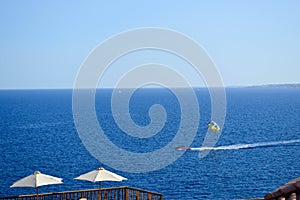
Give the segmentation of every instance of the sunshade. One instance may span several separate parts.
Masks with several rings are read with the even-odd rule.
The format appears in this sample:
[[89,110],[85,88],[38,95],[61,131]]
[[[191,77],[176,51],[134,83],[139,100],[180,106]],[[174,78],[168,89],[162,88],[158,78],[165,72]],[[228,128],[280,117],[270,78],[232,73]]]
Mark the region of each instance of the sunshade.
[[105,168],[99,168],[97,169],[92,171],[81,175],[75,178],[75,179],[80,180],[84,180],[92,182],[98,182],[100,183],[99,187],[101,188],[101,182],[104,181],[116,181],[120,182],[124,180],[126,180],[128,179],[119,175],[104,169]]
[[35,187],[36,189],[36,194],[38,199],[38,187],[46,185],[57,184],[61,184],[63,183],[61,178],[59,178],[52,176],[44,174],[38,171],[35,171],[34,173],[17,181],[12,185],[9,187]]

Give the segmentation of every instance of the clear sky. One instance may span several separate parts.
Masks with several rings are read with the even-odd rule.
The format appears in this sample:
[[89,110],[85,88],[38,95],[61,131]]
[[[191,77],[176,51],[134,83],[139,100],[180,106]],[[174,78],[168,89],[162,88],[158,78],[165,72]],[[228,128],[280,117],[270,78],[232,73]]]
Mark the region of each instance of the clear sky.
[[285,0],[265,0],[233,1],[229,0],[217,1],[176,1],[172,0],[130,1],[65,1],[53,0],[49,1],[12,0],[8,1],[0,1],[0,89],[21,88],[72,88],[80,66],[88,55],[100,42],[117,33],[136,28],[145,27],[158,27],[176,30],[189,36],[204,47],[217,66],[221,74],[225,85],[230,86],[281,83],[299,83],[300,67],[300,1]]

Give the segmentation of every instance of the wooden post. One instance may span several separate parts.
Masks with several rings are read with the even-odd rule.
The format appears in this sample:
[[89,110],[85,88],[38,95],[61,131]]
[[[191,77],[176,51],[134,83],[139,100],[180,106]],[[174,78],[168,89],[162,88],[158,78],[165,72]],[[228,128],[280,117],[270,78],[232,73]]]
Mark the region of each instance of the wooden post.
[[129,198],[128,192],[128,188],[125,188],[125,200],[128,200]]
[[151,193],[148,192],[148,200],[151,200]]
[[102,200],[102,189],[101,188],[99,189],[98,200]]
[[300,192],[297,192],[296,195],[296,200],[300,200]]
[[139,200],[139,191],[136,191],[136,200]]

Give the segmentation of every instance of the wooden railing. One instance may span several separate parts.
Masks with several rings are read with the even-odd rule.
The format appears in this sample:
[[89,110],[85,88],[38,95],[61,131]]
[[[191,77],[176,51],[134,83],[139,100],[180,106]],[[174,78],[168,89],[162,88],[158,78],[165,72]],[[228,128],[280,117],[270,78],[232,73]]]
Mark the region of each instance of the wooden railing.
[[128,187],[124,187],[108,188],[88,190],[81,190],[61,192],[39,194],[38,197],[35,195],[24,195],[5,197],[0,197],[0,200],[163,200],[163,195],[159,193],[143,190],[135,188]]

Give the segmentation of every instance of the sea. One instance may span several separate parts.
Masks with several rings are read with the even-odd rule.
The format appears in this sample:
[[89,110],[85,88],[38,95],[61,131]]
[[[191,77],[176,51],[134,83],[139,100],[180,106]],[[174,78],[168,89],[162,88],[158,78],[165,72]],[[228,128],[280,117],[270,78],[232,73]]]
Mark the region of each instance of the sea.
[[[286,88],[245,87],[241,88],[225,88],[226,94],[226,117],[216,144],[205,157],[199,157],[203,140],[207,131],[207,123],[211,120],[211,97],[209,91],[205,88],[194,88],[199,107],[199,122],[195,124],[196,132],[190,146],[194,150],[186,151],[181,151],[181,155],[169,164],[161,168],[142,172],[130,172],[110,165],[102,159],[91,154],[82,141],[75,124],[72,107],[72,89],[28,90],[0,90],[0,196],[7,196],[36,193],[34,188],[9,188],[13,183],[37,170],[43,173],[62,178],[65,184],[43,186],[38,189],[40,193],[97,188],[99,184],[86,181],[73,180],[78,176],[89,171],[102,167],[129,179],[122,182],[103,182],[102,187],[128,186],[156,192],[162,193],[167,200],[178,199],[190,200],[194,199],[223,200],[255,198],[263,198],[265,194],[273,191],[280,186],[300,176],[300,88]],[[175,137],[180,126],[182,112],[180,102],[169,88],[142,88],[134,91],[128,103],[129,113],[133,122],[140,126],[148,126],[151,122],[149,111],[152,105],[160,105],[164,108],[166,116],[164,126],[153,136],[146,138],[139,138],[125,133],[118,125],[114,118],[111,101],[114,89],[97,89],[95,96],[95,110],[98,122],[104,132],[113,144],[130,152],[146,154],[165,147]],[[145,157],[142,162],[151,165],[151,161]],[[110,156],[118,161],[118,155]],[[127,157],[129,163],[132,159],[131,155]],[[109,154],[110,149],[102,153]],[[119,93],[127,91],[120,89]],[[163,155],[161,162],[165,162]],[[174,148],[174,152],[179,151]]]

